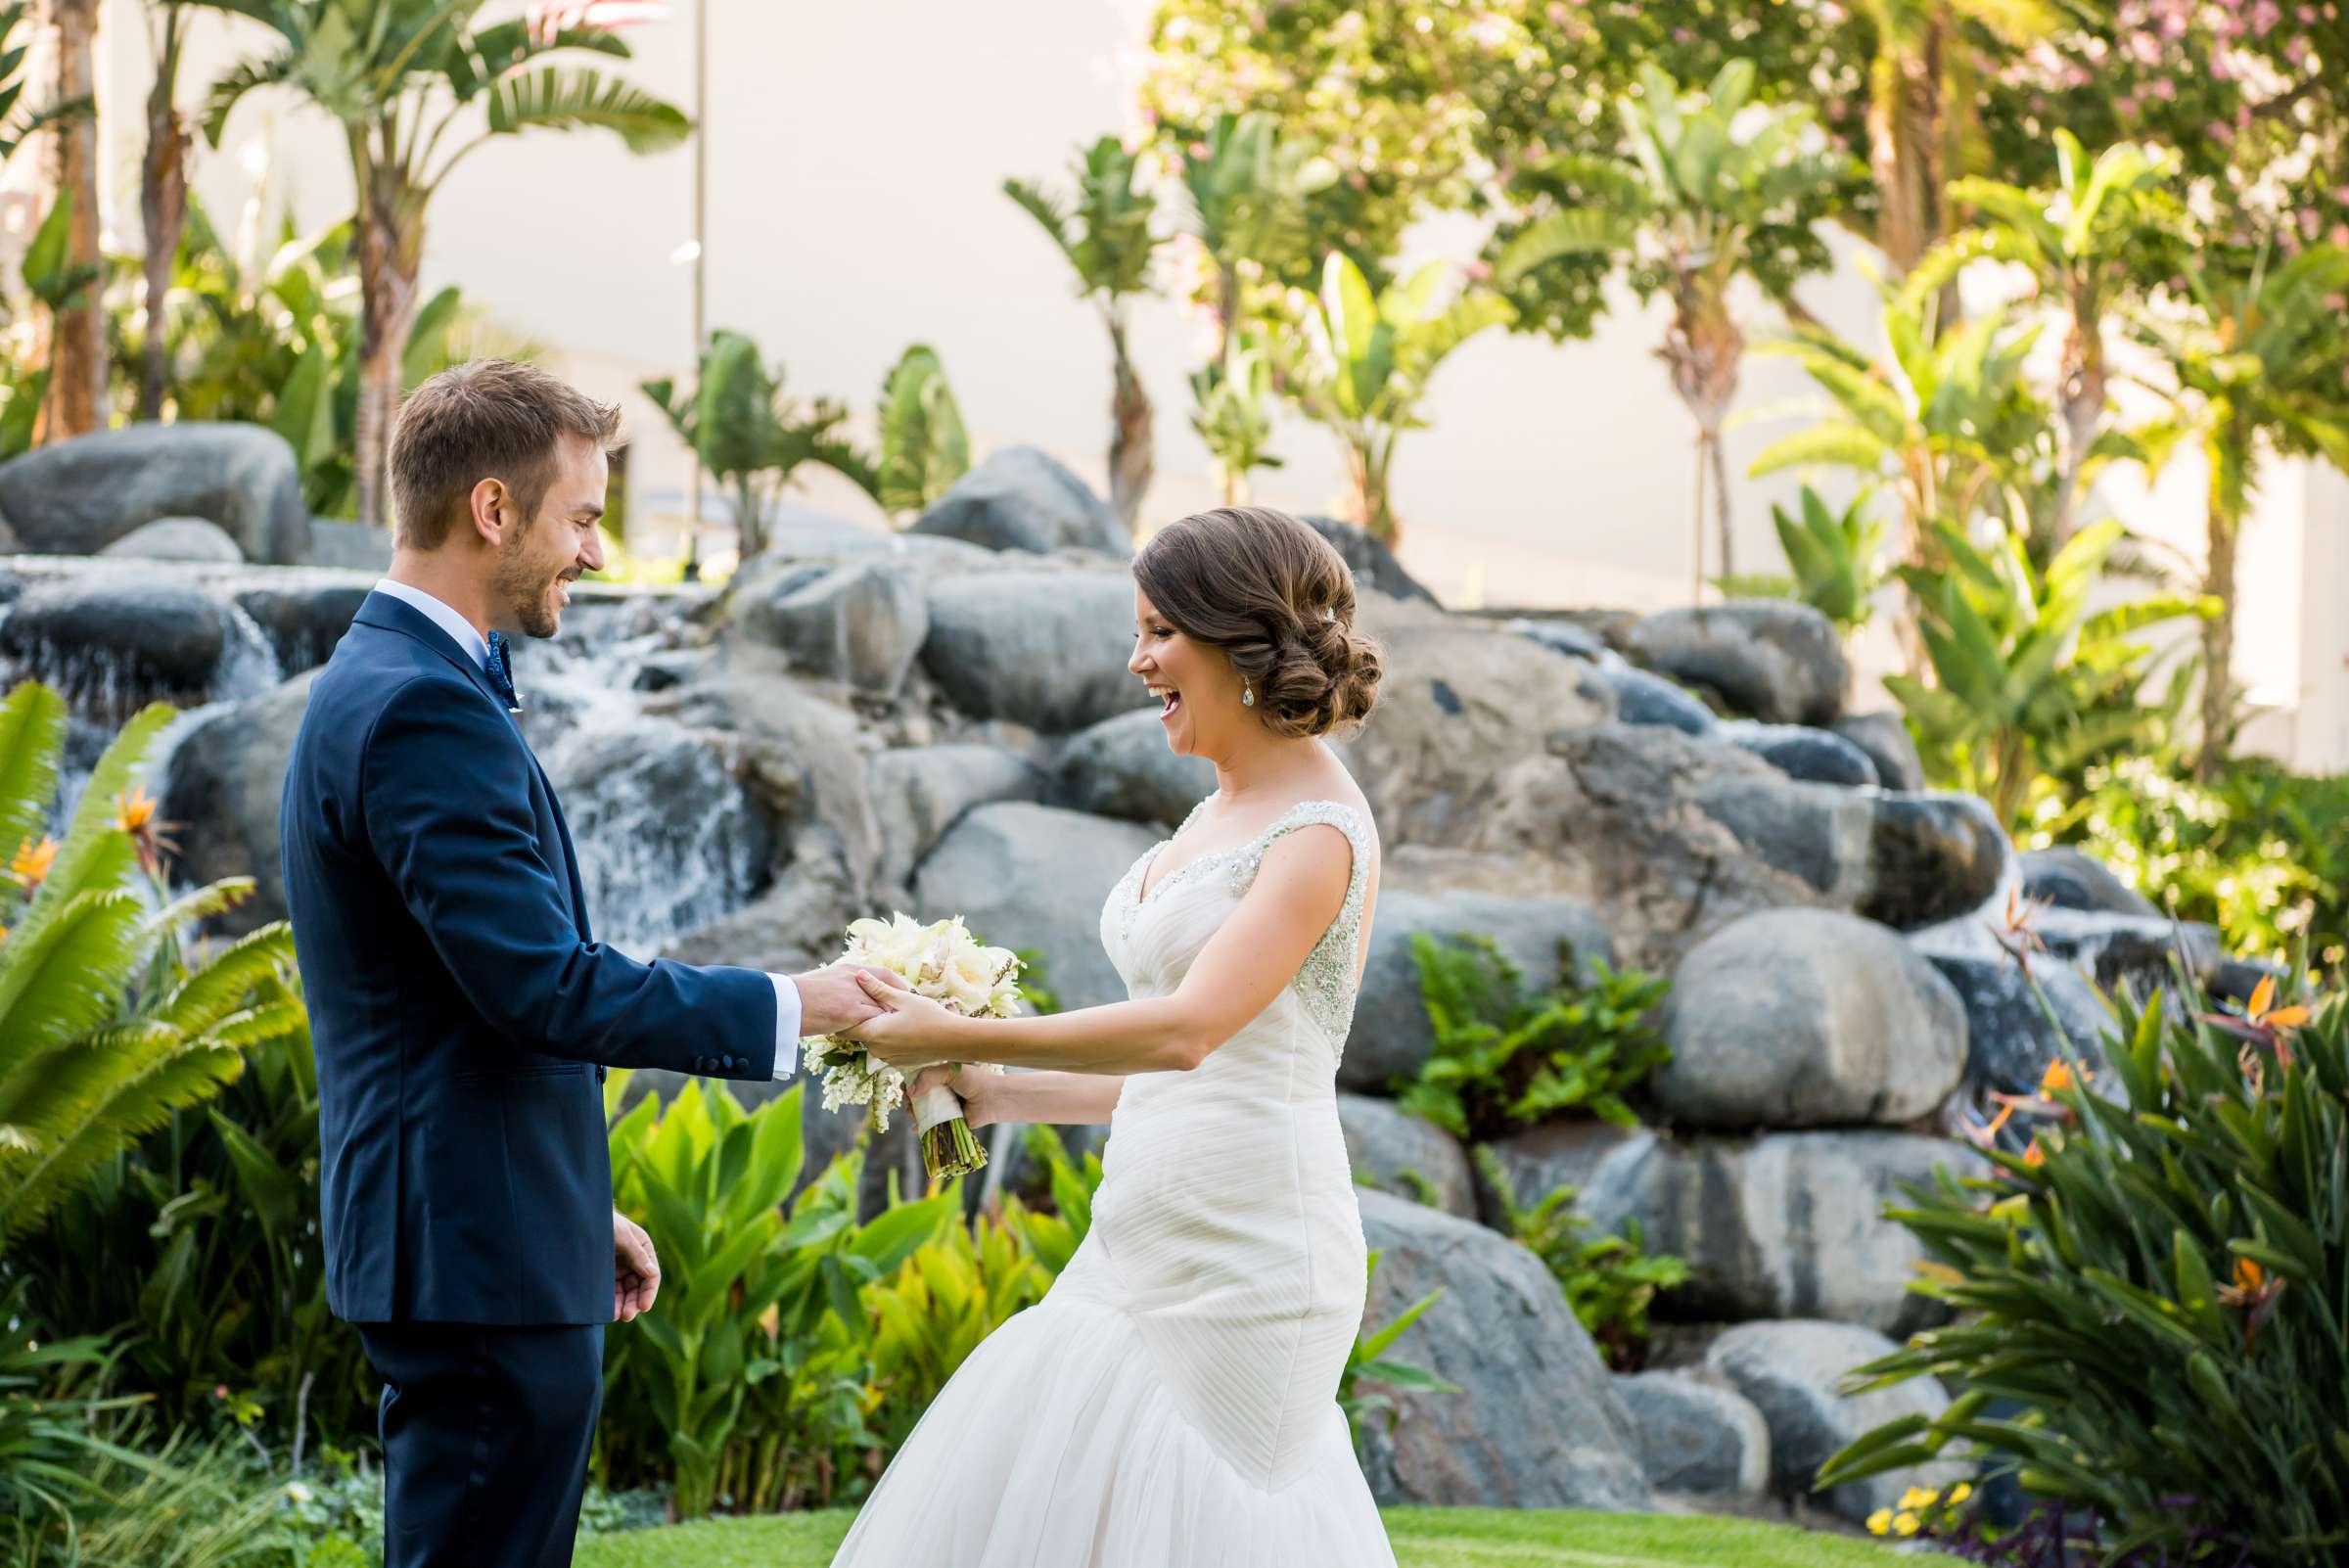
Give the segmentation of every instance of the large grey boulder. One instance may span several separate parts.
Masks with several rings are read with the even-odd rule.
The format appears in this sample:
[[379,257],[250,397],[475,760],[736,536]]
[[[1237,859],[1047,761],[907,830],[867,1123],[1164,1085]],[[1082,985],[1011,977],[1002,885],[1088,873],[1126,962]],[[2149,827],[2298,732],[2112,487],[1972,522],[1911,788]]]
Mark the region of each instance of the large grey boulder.
[[1358,1183],[1424,1202],[1468,1221],[1478,1218],[1478,1202],[1470,1161],[1460,1142],[1444,1130],[1381,1098],[1342,1093],[1336,1099],[1349,1161]]
[[0,466],[0,507],[25,550],[37,553],[93,554],[144,525],[161,518],[196,517],[222,527],[248,560],[292,565],[310,559],[310,519],[294,451],[283,438],[264,427],[235,422],[194,421],[174,424],[137,424],[39,448]]
[[246,558],[235,540],[220,527],[201,518],[163,518],[140,526],[95,552],[103,557],[223,565],[242,564]]
[[[1761,1411],[1770,1431],[1773,1489],[1788,1499],[1813,1495],[1819,1466],[1851,1442],[1885,1422],[1912,1414],[1935,1417],[1948,1408],[1949,1397],[1932,1378],[1919,1378],[1864,1394],[1845,1394],[1840,1389],[1854,1368],[1899,1349],[1891,1339],[1865,1328],[1830,1322],[1782,1321],[1740,1324],[1726,1331],[1707,1349],[1704,1366],[1726,1379]],[[1879,1507],[1892,1506],[1911,1486],[1940,1490],[1968,1477],[1966,1465],[1942,1460],[1834,1487],[1818,1499],[1839,1516],[1859,1524]]]
[[1137,708],[1158,706],[1127,666],[1133,646],[1133,581],[1124,573],[1061,571],[1008,571],[934,581],[929,588],[930,632],[921,650],[922,667],[952,705],[973,717],[1006,719],[1045,733],[1067,733]]
[[390,530],[379,526],[312,517],[309,524],[310,547],[307,559],[314,566],[379,574],[389,567],[394,549]]
[[1517,618],[1504,623],[1507,629],[1533,639],[1553,650],[1570,656],[1603,663],[1609,660],[1611,653],[1603,637],[1595,630],[1574,619]]
[[1649,1485],[1660,1492],[1723,1499],[1756,1499],[1765,1493],[1772,1473],[1769,1426],[1759,1410],[1724,1379],[1700,1370],[1673,1369],[1615,1376],[1613,1383],[1635,1425],[1643,1472]]
[[159,814],[167,820],[200,825],[183,835],[173,874],[183,882],[200,886],[228,876],[251,876],[256,883],[254,896],[214,921],[219,930],[240,935],[287,914],[279,832],[279,810],[287,767],[307,704],[314,670],[260,696],[225,707],[198,719],[170,753],[161,785]]
[[916,915],[928,919],[959,912],[987,942],[1041,950],[1046,981],[1069,1009],[1124,999],[1127,992],[1100,944],[1099,923],[1107,895],[1158,838],[1144,827],[1033,804],[997,803],[972,808],[944,837],[915,874]]
[[1352,1028],[1339,1070],[1340,1086],[1363,1092],[1392,1093],[1397,1083],[1415,1075],[1434,1049],[1434,1035],[1422,994],[1413,938],[1422,934],[1440,943],[1460,934],[1493,938],[1502,955],[1521,970],[1529,990],[1546,989],[1559,981],[1562,955],[1570,952],[1581,977],[1588,978],[1592,960],[1612,961],[1615,952],[1603,923],[1589,907],[1571,899],[1499,895],[1463,891],[1415,892],[1392,887],[1381,891]]
[[1874,922],[1833,910],[1784,909],[1750,914],[1716,932],[1689,952],[1677,971],[1659,1022],[1675,1055],[1649,1079],[1648,1090],[1665,1119],[1681,1126],[1738,1129],[1907,1123],[1929,1113],[1958,1084],[1966,1060],[1966,1013],[1953,988],[1898,935]]
[[331,573],[291,571],[236,586],[235,601],[265,635],[282,669],[291,675],[325,664],[373,587],[372,582]]
[[1627,633],[1628,652],[1640,664],[1681,682],[1717,693],[1730,712],[1773,723],[1828,725],[1839,715],[1849,670],[1834,625],[1810,606],[1782,600],[1754,600],[1659,612],[1637,621]]
[[995,452],[958,481],[910,528],[913,533],[952,537],[993,549],[1045,553],[1071,547],[1122,554],[1131,549],[1130,537],[1114,510],[1064,465],[1034,446],[1015,446]]
[[1376,711],[1364,730],[1345,742],[1342,756],[1368,799],[1388,843],[1456,844],[1471,833],[1491,799],[1496,777],[1516,761],[1544,755],[1553,735],[1613,717],[1614,699],[1588,662],[1560,655],[1524,636],[1387,601],[1370,601],[1362,617],[1366,630],[1382,644],[1385,669]]
[[1835,732],[1800,725],[1771,724],[1750,720],[1736,720],[1719,725],[1715,736],[1749,751],[1790,777],[1807,782],[1852,787],[1875,786],[1880,782],[1875,765],[1860,747]]
[[126,569],[39,582],[21,595],[0,624],[0,650],[35,672],[76,691],[100,693],[127,704],[155,694],[189,701],[208,693],[237,641],[227,606],[191,584],[149,576]]
[[1899,1335],[1944,1319],[1941,1305],[1907,1289],[1923,1250],[1909,1229],[1883,1217],[1885,1205],[1903,1203],[1901,1183],[1927,1184],[1940,1164],[1961,1175],[1980,1174],[1987,1166],[1970,1147],[1939,1137],[1878,1130],[1774,1132],[1752,1138],[1669,1134],[1593,1123],[1560,1121],[1498,1140],[1492,1146],[1521,1203],[1529,1207],[1561,1185],[1578,1189],[1578,1209],[1601,1232],[1621,1232],[1627,1221],[1638,1221],[1649,1252],[1686,1259],[1691,1278],[1657,1302],[1659,1315],[1694,1320],[1803,1315],[1854,1322]]
[[1027,759],[1000,748],[980,743],[898,748],[875,754],[868,762],[869,789],[883,836],[883,857],[877,873],[879,882],[894,888],[908,883],[914,869],[949,828],[973,807],[998,801],[1036,801],[1042,793],[1043,776]]
[[1619,717],[1627,724],[1665,725],[1692,735],[1705,735],[1716,729],[1720,721],[1701,700],[1671,680],[1611,657],[1598,663],[1599,677],[1616,694]]
[[728,623],[737,632],[782,650],[796,670],[842,682],[866,695],[890,700],[899,692],[930,628],[925,591],[909,572],[883,560],[830,565],[769,558],[754,565],[734,586],[728,600]]
[[2025,852],[2019,858],[2023,894],[2028,898],[2066,910],[2133,915],[2149,920],[2161,920],[2161,910],[2099,861],[2079,849],[2066,845]]
[[764,881],[773,845],[768,827],[711,738],[667,720],[632,715],[577,726],[545,754],[544,766],[563,803],[590,916],[599,939],[636,952],[738,909]]
[[1868,757],[1884,789],[1910,792],[1923,791],[1927,786],[1922,761],[1903,715],[1895,712],[1882,711],[1846,715],[1834,721],[1833,732],[1855,745]]
[[1051,803],[1074,809],[1148,824],[1179,825],[1195,805],[1216,790],[1215,765],[1203,758],[1176,754],[1171,748],[1156,706],[1109,717],[1067,738],[1058,749],[1050,796]]
[[1531,1252],[1480,1225],[1388,1194],[1365,1190],[1359,1196],[1365,1239],[1382,1257],[1370,1287],[1365,1322],[1381,1326],[1438,1288],[1444,1296],[1392,1349],[1394,1359],[1424,1367],[1458,1387],[1458,1393],[1403,1392],[1395,1396],[1400,1417],[1391,1434],[1381,1421],[1365,1422],[1363,1469],[1381,1504],[1640,1509],[1649,1504],[1628,1413],[1591,1340],[1569,1309],[1557,1282]]
[[1366,587],[1396,599],[1420,602],[1434,607],[1438,602],[1435,595],[1405,570],[1390,548],[1358,525],[1323,516],[1308,515],[1300,519],[1333,545],[1352,573],[1359,589]]
[[1872,810],[1869,855],[1872,869],[1860,912],[1901,930],[1912,931],[1977,911],[1996,894],[2015,852],[1989,803],[1974,795],[1950,790],[1909,794],[1887,793],[1869,798]]

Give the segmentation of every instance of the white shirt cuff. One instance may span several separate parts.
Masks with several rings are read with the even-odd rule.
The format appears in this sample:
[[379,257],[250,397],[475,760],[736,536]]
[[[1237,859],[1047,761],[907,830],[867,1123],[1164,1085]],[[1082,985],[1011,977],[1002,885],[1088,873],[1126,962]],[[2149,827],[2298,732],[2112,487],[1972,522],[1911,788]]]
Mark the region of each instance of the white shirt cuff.
[[768,977],[775,987],[777,1000],[777,1033],[773,1079],[780,1082],[797,1074],[803,1008],[796,986],[788,976],[770,972]]

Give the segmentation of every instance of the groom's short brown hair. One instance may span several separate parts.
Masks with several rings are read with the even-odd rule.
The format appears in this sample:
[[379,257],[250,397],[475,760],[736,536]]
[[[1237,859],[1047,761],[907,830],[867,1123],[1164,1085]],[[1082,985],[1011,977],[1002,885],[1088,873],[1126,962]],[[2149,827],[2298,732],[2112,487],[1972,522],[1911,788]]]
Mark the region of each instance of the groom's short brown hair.
[[438,548],[465,515],[471,490],[485,477],[502,481],[527,516],[533,516],[553,477],[556,452],[565,436],[610,444],[619,431],[620,408],[597,401],[538,367],[502,359],[481,359],[435,374],[410,393],[398,414],[390,448],[389,471],[397,545],[421,549]]

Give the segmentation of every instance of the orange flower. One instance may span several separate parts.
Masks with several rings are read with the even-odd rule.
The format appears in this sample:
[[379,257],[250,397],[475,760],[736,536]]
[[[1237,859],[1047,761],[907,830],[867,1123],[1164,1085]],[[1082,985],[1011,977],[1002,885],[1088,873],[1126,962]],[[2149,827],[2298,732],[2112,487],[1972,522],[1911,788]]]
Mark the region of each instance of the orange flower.
[[2050,1062],[2043,1076],[2040,1086],[2043,1094],[2078,1087],[2078,1083],[2092,1079],[2094,1075],[2084,1070],[2077,1081],[2068,1062],[2059,1057]]
[[2048,906],[2046,902],[2024,898],[2016,888],[2008,891],[2004,923],[1989,926],[1994,939],[2017,963],[2025,977],[2029,977],[2031,956],[2036,953],[2043,954],[2049,949],[2033,925],[2041,912]]
[[2260,1330],[2274,1314],[2279,1300],[2287,1283],[2283,1278],[2269,1276],[2263,1267],[2249,1257],[2236,1256],[2233,1268],[2233,1283],[2219,1288],[2218,1297],[2226,1305],[2247,1310],[2243,1346],[2248,1353]]
[[37,843],[27,840],[21,844],[10,863],[9,872],[28,893],[37,887],[52,869],[60,849],[58,842],[45,836]]
[[2294,1057],[2287,1037],[2289,1032],[2307,1024],[2314,1010],[2309,1005],[2297,1004],[2280,1007],[2275,1005],[2278,990],[2276,978],[2271,974],[2260,979],[2241,1015],[2202,1013],[2202,1021],[2233,1035],[2264,1046],[2276,1056],[2279,1066],[2289,1069]]
[[2025,1150],[2022,1158],[2026,1165],[2035,1168],[2044,1165],[2045,1153],[2038,1139],[2035,1136]]
[[161,875],[163,854],[176,852],[177,846],[166,831],[177,824],[160,820],[158,815],[159,802],[141,786],[115,797],[116,813],[113,826],[133,837],[142,868],[151,876]]

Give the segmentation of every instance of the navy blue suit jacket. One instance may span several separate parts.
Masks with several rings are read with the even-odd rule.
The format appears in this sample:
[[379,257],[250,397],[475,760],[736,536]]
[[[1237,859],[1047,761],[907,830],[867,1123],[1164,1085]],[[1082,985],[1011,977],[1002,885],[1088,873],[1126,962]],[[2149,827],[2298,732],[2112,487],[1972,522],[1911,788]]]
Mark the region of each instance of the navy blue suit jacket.
[[330,1309],[347,1320],[548,1324],[608,1322],[613,1305],[612,1187],[600,1081],[607,1066],[653,1067],[752,1081],[772,1077],[778,1007],[772,981],[760,971],[639,962],[593,942],[568,830],[553,789],[483,671],[428,616],[382,592],[371,594],[312,687],[284,786],[280,822],[285,884],[314,1037],[321,1111],[321,1215]]

